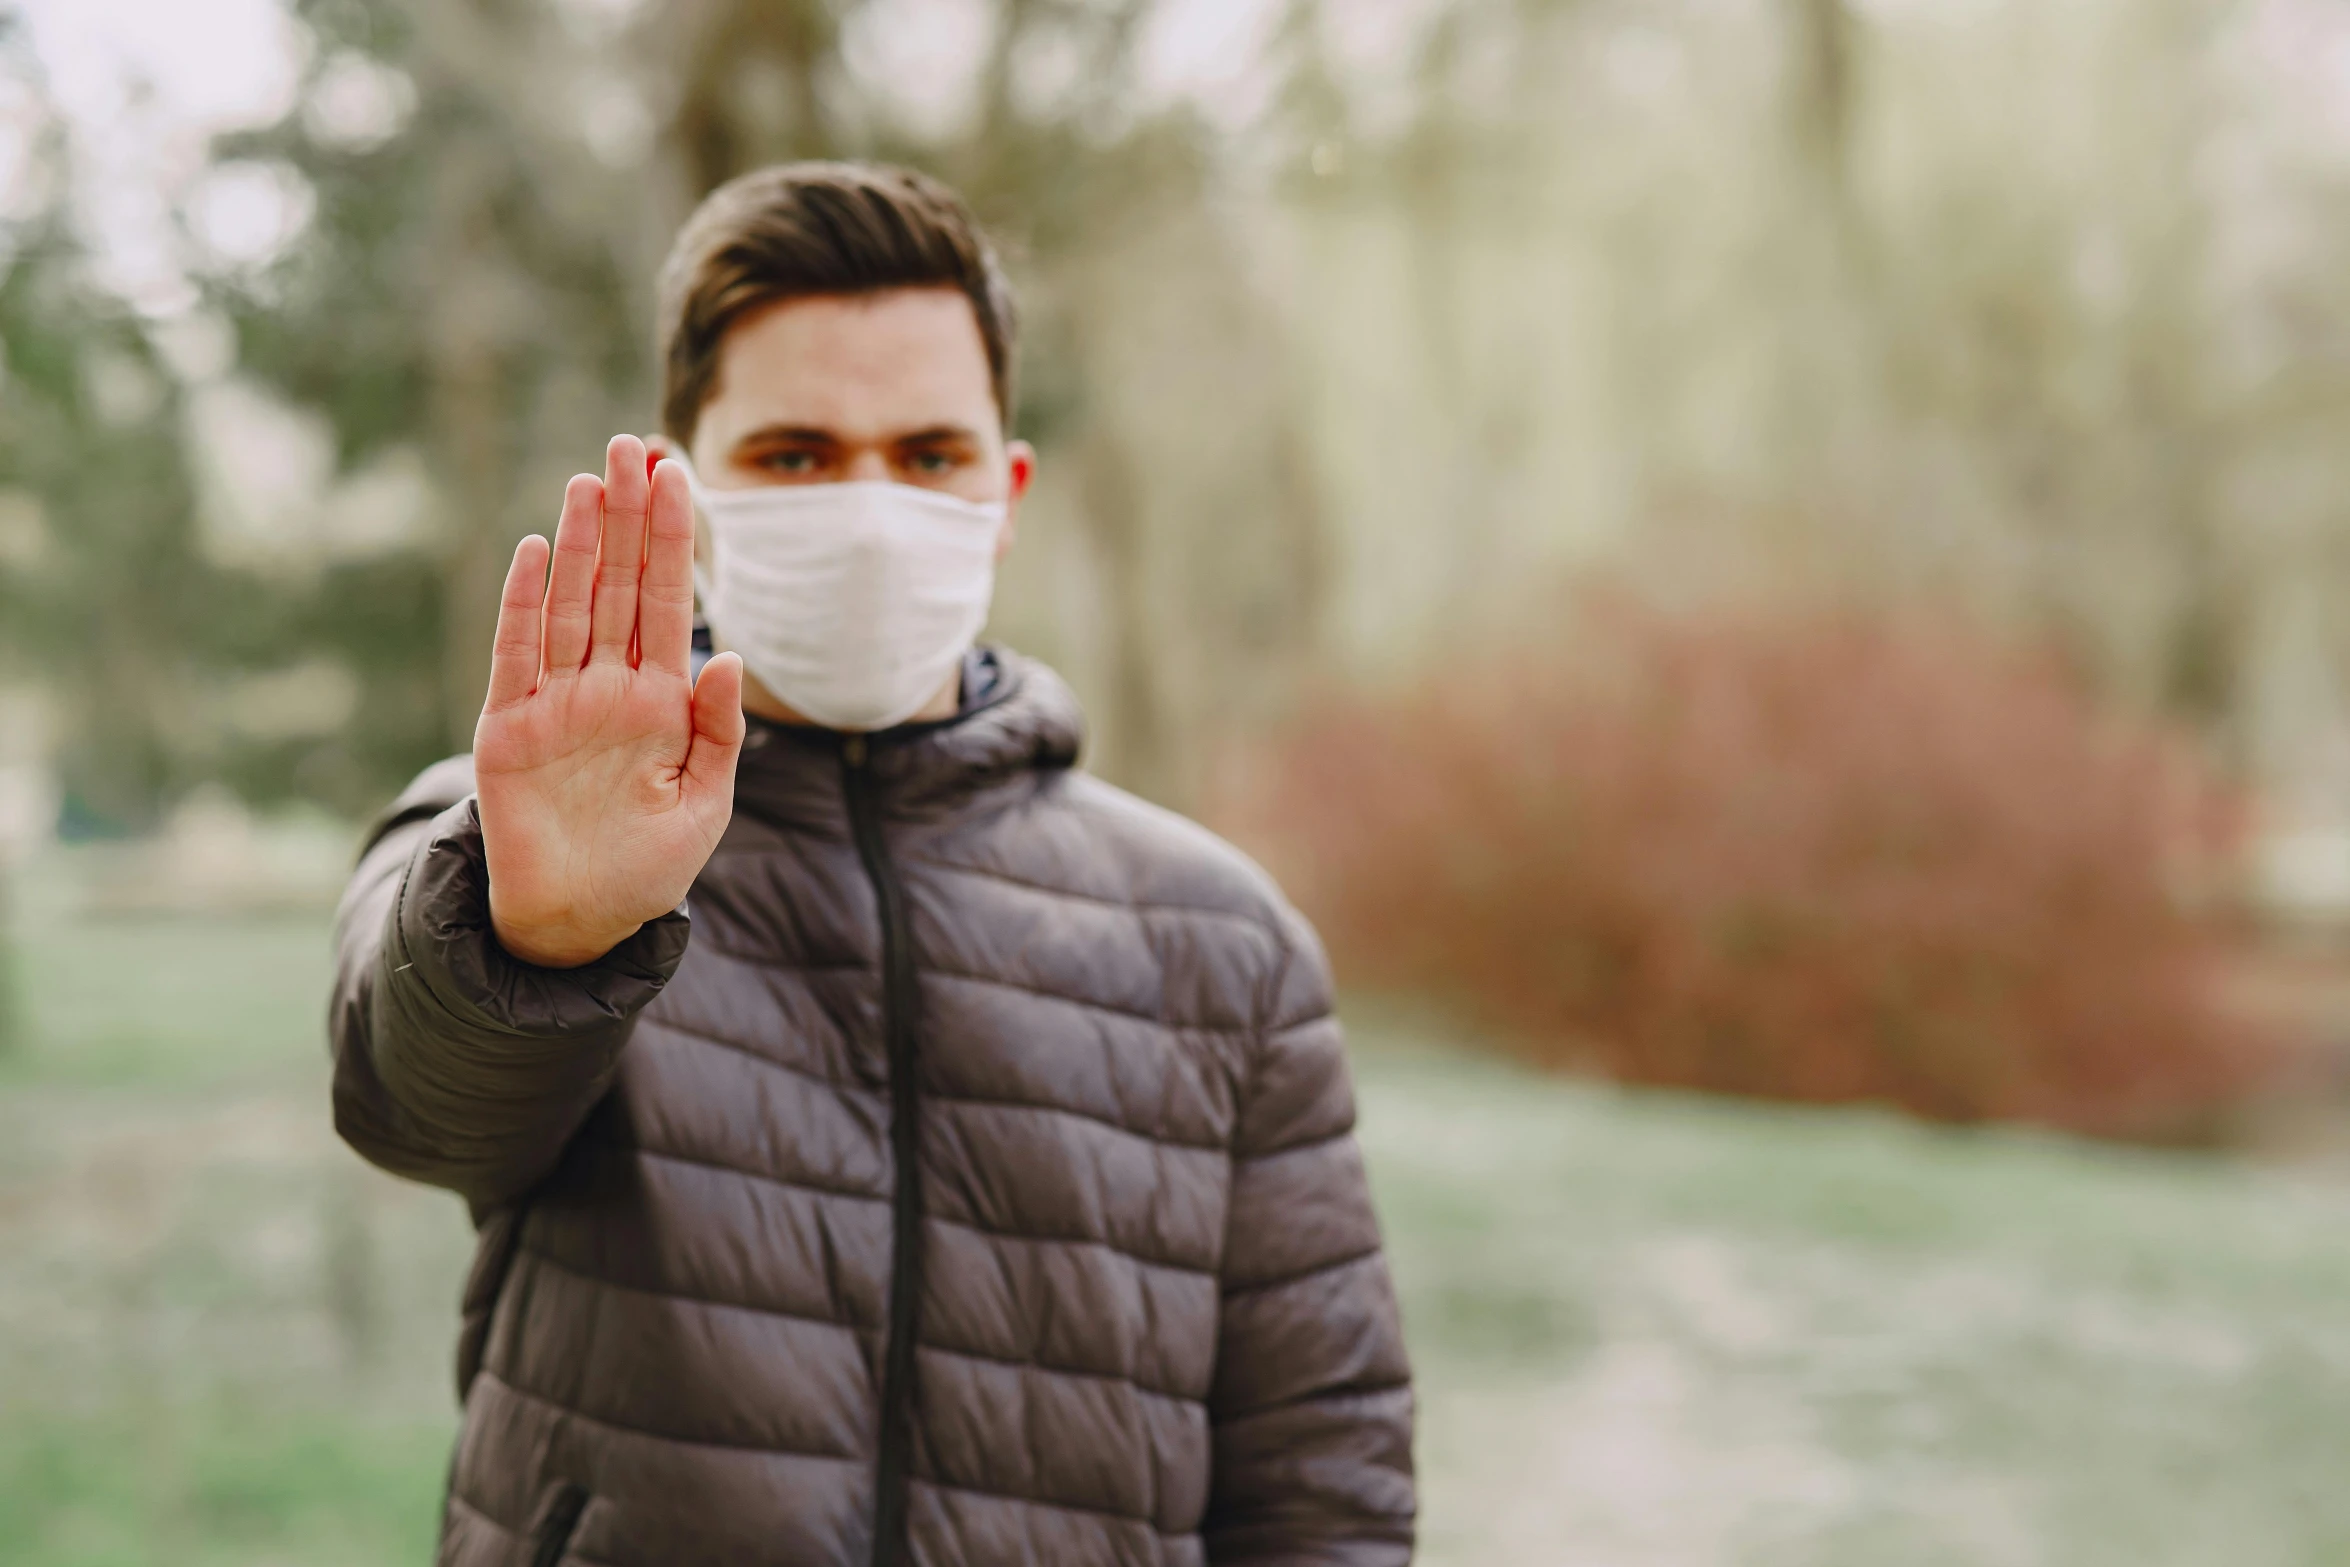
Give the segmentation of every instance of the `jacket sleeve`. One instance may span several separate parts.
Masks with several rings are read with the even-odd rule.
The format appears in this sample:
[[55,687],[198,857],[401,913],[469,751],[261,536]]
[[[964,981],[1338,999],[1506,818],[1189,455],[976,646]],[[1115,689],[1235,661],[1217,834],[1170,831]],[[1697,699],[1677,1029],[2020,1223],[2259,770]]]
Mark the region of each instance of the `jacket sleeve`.
[[363,1157],[394,1174],[454,1190],[480,1210],[523,1193],[547,1173],[611,1081],[637,1013],[659,992],[685,953],[688,925],[682,909],[654,921],[595,963],[571,970],[542,969],[508,956],[489,926],[486,867],[468,757],[430,768],[379,820],[337,911],[337,973],[329,1016],[336,1131]]
[[1345,1564],[1349,1567],[1408,1563],[1414,1541],[1413,1398],[1399,1315],[1353,1130],[1355,1104],[1320,946],[1302,920],[1284,910],[1289,942],[1237,1121],[1216,1368],[1210,1395],[1213,1476],[1205,1532],[1208,1559],[1215,1563]]

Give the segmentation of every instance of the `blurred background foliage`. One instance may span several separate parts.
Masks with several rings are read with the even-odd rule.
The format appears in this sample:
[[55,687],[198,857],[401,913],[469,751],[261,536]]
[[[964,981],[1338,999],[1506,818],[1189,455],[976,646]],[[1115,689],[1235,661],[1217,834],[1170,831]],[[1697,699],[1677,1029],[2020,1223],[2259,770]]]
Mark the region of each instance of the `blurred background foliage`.
[[420,1560],[454,1426],[445,1360],[467,1238],[454,1204],[365,1169],[332,1139],[318,1035],[330,905],[363,816],[472,730],[500,564],[613,432],[652,421],[650,279],[677,221],[721,178],[787,156],[896,157],[959,184],[1003,243],[1028,316],[1020,426],[1043,453],[992,631],[1068,674],[1096,726],[1090,765],[1259,851],[1329,934],[1356,1046],[1365,1140],[1420,1371],[1426,1562],[2304,1564],[2350,1553],[2342,1155],[2350,1122],[2350,16],[2326,0],[0,0],[0,1137],[0,1564]]
[[[17,704],[69,835],[149,833],[192,799],[360,816],[471,731],[501,563],[608,434],[651,419],[650,278],[677,220],[717,180],[776,158],[877,156],[921,163],[966,190],[1009,254],[1029,315],[1022,427],[1045,457],[994,631],[1066,670],[1095,717],[1094,766],[1154,798],[1240,825],[1298,873],[1358,973],[1385,966],[1349,900],[1406,910],[1436,843],[1375,812],[1316,814],[1359,782],[1474,754],[1521,793],[1564,790],[1541,713],[1492,699],[1505,666],[1623,658],[1576,590],[1598,582],[1705,636],[1762,608],[1827,650],[1842,616],[1966,627],[1904,647],[1922,692],[1978,687],[1946,729],[1815,651],[1786,676],[1827,729],[1914,721],[2053,804],[2079,784],[2050,753],[2002,754],[2001,660],[2042,659],[2068,683],[2079,757],[2111,726],[2198,758],[2243,825],[2193,910],[2161,876],[2097,905],[2140,931],[2177,916],[2218,942],[2268,867],[2291,898],[2350,907],[2350,513],[2350,205],[2339,17],[2297,0],[1927,4],[1922,0],[1421,0],[1180,5],[1160,0],[287,0],[289,87],[259,120],[223,130],[175,187],[177,287],[140,297],[107,286],[82,233],[93,181],[23,26],[4,35],[12,161],[0,303],[0,572]],[[1434,989],[1526,992],[1545,972],[1619,961],[1574,887],[1615,825],[1564,810],[1531,831],[1557,873],[1479,917],[1534,929],[1524,984],[1431,955]],[[2090,807],[2035,821],[2017,851],[2163,865],[2206,850],[2158,822],[2117,855]],[[1769,765],[1818,775],[1811,809],[1862,813],[1937,776],[1856,776],[1798,725]],[[2051,970],[2100,973],[2096,919],[2061,918],[2045,878],[2017,883]],[[1751,889],[1673,906],[1691,952],[1786,914]],[[1688,811],[1666,856],[1713,863],[1779,822]],[[1840,948],[1863,988],[1967,1029],[1858,936]],[[1230,807],[1227,776],[1279,766],[1316,784],[1285,814]],[[1839,931],[1872,918],[1824,862],[1787,894]],[[2079,1010],[2147,1055],[2137,970]],[[1712,1086],[1828,1095],[1805,1074],[1723,1070]],[[1940,796],[1962,841],[1997,807],[1955,785]],[[2002,954],[1958,943],[1917,961],[2004,975]],[[1606,1031],[1623,1019],[1574,1007],[1509,1026]],[[2097,1127],[2131,1120],[2030,1109],[2030,1095],[1968,1105]],[[1724,680],[1707,701],[1775,703],[1769,682]],[[1376,709],[1349,752],[1316,721]],[[1685,763],[1729,779],[1755,760],[1734,751]],[[2129,760],[2078,764],[2142,791]],[[2070,1048],[2020,1022],[2022,1055]],[[1760,958],[1753,984],[1798,983]]]
[[2070,673],[1955,627],[1858,613],[1717,612],[1701,621],[1593,599],[1574,606],[1575,636],[1367,699],[1334,692],[1252,762],[1251,785],[1236,780],[1224,809],[1319,910],[1348,980],[1435,995],[1490,1025],[1533,1063],[1636,1083],[1827,1103],[1877,1102],[1948,1122],[2027,1121],[2110,1137],[2202,1143],[2242,1134],[2228,1115],[2276,1087],[2293,1041],[2228,993],[2244,936],[2215,906],[2242,838],[2241,802],[2175,734],[2098,714]]

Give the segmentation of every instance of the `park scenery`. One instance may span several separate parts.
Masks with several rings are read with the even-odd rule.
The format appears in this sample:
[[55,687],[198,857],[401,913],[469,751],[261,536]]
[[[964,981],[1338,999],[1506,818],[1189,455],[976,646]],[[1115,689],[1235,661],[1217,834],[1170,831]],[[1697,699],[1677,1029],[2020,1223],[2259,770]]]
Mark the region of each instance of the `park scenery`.
[[0,1567],[372,1567],[431,1559],[457,1420],[453,1341],[472,1232],[459,1201],[368,1168],[334,1134],[326,1038],[333,910],[371,817],[421,768],[472,743],[505,564],[614,433],[655,427],[654,270],[680,218],[721,180],[782,158],[888,158],[951,180],[1000,243],[1025,321],[1016,429],[1038,452],[986,636],[1059,669],[1087,710],[1085,767],[1231,838],[1277,877],[1327,945],[1419,1399],[1420,1559],[1437,1567],[2295,1567],[2350,1552],[2350,724],[2350,21],[2321,0],[1089,0],[208,0],[0,0]]

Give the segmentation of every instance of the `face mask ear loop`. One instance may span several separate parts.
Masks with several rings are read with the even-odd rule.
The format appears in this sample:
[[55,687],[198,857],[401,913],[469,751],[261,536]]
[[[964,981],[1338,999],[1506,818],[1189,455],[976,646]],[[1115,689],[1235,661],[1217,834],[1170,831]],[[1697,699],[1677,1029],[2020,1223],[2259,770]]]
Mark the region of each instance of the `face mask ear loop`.
[[694,517],[697,542],[707,539],[711,561],[705,566],[697,549],[692,567],[696,597],[701,621],[706,629],[714,626],[713,604],[716,583],[719,579],[718,562],[722,546],[722,536],[703,501],[703,484],[689,456],[681,450],[672,453],[670,459],[678,463],[687,479],[690,503]]

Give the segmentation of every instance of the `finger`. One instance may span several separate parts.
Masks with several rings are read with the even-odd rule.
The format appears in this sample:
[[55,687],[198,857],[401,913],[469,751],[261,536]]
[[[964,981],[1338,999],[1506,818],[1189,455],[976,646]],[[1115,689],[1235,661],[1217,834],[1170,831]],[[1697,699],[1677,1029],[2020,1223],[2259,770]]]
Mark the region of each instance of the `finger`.
[[645,542],[648,489],[644,448],[639,437],[626,434],[614,437],[608,446],[600,549],[595,584],[590,661],[626,661],[637,624],[639,591]]
[[528,697],[535,690],[540,668],[541,614],[545,598],[549,545],[544,538],[533,533],[518,544],[504,584],[495,635],[485,712],[496,711]]
[[694,519],[689,490],[680,464],[666,459],[655,469],[650,488],[647,546],[643,581],[639,592],[638,630],[640,663],[679,675],[689,670],[692,638]]
[[588,652],[603,485],[591,475],[581,474],[569,480],[553,546],[553,566],[545,599],[544,664],[549,674],[579,669]]
[[728,652],[715,655],[705,666],[694,688],[692,707],[693,735],[684,766],[688,787],[704,795],[731,801],[733,774],[748,728],[742,709],[743,664],[738,654]]

